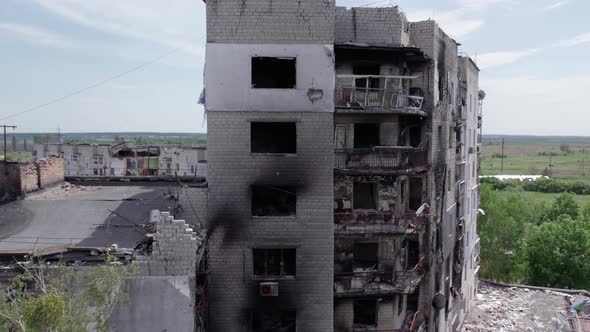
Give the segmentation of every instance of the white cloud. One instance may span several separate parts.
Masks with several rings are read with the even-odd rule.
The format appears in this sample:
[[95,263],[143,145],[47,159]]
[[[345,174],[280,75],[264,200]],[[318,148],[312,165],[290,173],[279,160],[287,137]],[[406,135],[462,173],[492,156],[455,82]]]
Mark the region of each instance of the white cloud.
[[493,52],[481,54],[477,56],[477,62],[478,66],[482,69],[486,69],[502,65],[513,63],[538,52],[540,49],[528,49],[530,50],[514,51],[509,51]]
[[584,33],[576,36],[572,38],[563,40],[558,42],[555,46],[562,47],[571,47],[576,46],[587,43],[590,43],[590,32],[586,33]]
[[64,37],[60,35],[34,26],[5,22],[0,22],[0,35],[1,35],[7,38],[13,38],[25,41],[29,43],[40,45],[58,47],[72,47],[73,43],[69,41]]
[[[200,1],[180,0],[159,1],[155,0],[114,0],[92,1],[66,0],[35,0],[46,10],[54,14],[86,27],[123,38],[143,41],[168,49],[179,48],[185,57],[175,56],[182,61],[187,61],[191,63],[202,62],[204,57],[205,18],[204,13],[204,5]],[[119,53],[129,53],[129,50],[124,50]]]
[[568,4],[569,4],[570,1],[568,0],[562,0],[564,1],[559,1],[549,5],[543,8],[543,10],[548,11],[556,9],[564,6]]

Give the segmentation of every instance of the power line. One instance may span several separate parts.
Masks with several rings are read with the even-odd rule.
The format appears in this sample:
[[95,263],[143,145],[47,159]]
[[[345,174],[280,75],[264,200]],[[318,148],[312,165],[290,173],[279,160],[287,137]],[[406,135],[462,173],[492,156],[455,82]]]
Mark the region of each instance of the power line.
[[149,61],[143,63],[139,65],[128,70],[98,82],[71,93],[42,104],[14,114],[8,116],[0,119],[1,121],[24,114],[30,112],[34,111],[66,99],[76,95],[80,94],[97,87],[105,84],[111,81],[126,75],[130,73],[157,62],[162,59],[178,51],[181,48],[176,48],[159,56]]

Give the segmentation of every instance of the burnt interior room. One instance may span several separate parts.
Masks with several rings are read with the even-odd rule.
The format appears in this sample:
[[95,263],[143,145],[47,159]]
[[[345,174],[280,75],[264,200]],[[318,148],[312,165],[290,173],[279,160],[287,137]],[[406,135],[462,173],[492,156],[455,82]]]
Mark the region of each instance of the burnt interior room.
[[295,154],[297,151],[297,145],[296,122],[251,122],[251,153],[266,153],[289,154]]
[[252,212],[252,216],[290,216],[296,214],[296,186],[255,185],[251,187],[252,195],[251,208]]
[[251,67],[252,71],[252,79],[251,83],[253,88],[276,89],[292,89],[296,88],[296,58],[261,57],[252,57]]

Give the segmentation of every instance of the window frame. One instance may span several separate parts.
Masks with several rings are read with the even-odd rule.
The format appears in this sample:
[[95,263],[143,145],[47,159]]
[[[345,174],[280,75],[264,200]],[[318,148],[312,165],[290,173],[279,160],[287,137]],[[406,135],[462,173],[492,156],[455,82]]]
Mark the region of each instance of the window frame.
[[[297,247],[253,247],[251,252],[252,258],[252,276],[253,280],[265,280],[288,279],[295,279],[297,274]],[[268,255],[270,250],[280,250],[281,252],[280,271],[278,275],[269,274],[268,269]],[[264,251],[264,274],[256,274],[255,259],[256,255],[255,251]],[[285,271],[285,256],[285,251],[292,251],[293,255],[293,273],[291,274]]]

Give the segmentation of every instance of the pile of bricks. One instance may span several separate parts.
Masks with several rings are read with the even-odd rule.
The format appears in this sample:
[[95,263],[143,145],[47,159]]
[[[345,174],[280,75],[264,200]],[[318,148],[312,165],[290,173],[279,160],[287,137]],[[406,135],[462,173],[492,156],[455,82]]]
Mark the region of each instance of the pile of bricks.
[[159,218],[156,222],[156,232],[154,236],[153,248],[151,256],[144,256],[137,258],[141,265],[143,274],[155,276],[171,275],[174,276],[194,276],[199,257],[203,250],[202,246],[204,242],[204,230],[196,232],[183,220],[174,220],[174,217],[168,212],[161,212]]

